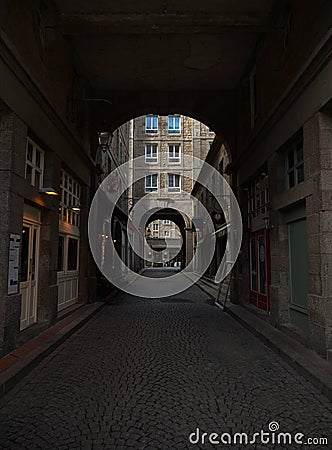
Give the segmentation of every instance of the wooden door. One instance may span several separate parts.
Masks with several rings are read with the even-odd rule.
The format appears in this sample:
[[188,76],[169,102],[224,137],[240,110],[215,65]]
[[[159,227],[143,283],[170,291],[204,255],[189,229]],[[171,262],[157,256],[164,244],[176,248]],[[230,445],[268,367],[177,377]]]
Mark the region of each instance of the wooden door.
[[250,302],[259,308],[269,312],[270,310],[269,288],[270,284],[270,252],[269,233],[266,229],[251,233],[249,241],[250,251]]

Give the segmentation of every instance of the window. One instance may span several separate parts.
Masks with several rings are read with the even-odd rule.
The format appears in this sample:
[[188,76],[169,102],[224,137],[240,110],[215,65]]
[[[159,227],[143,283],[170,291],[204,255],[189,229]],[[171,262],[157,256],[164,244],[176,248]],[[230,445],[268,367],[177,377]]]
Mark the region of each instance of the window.
[[152,174],[154,175],[147,175],[145,178],[145,192],[153,192],[158,190],[158,175],[156,174]]
[[151,134],[156,134],[158,131],[158,116],[146,116],[145,121],[145,132]]
[[166,219],[162,222],[166,225],[170,225],[171,223],[172,222],[168,219]]
[[68,271],[77,270],[78,268],[78,239],[73,238],[69,237],[68,240],[68,252],[67,269]]
[[181,189],[180,184],[180,175],[176,174],[168,174],[168,191],[171,192],[180,192]]
[[153,144],[149,145],[145,145],[145,162],[148,163],[157,163],[158,161],[158,148],[157,144]]
[[168,148],[168,159],[169,163],[179,163],[181,159],[180,146],[179,144],[174,144],[176,145],[169,145]]
[[44,158],[44,151],[37,146],[32,140],[28,138],[27,140],[26,153],[25,176],[26,180],[33,186],[34,186],[39,190],[43,185]]
[[[81,188],[79,184],[66,172],[63,169],[61,172],[61,181],[60,185],[61,193],[61,201],[60,214],[63,221],[75,226],[79,227],[79,212],[80,204]],[[72,209],[76,207],[76,210]]]
[[262,172],[262,174],[250,183],[250,185],[246,189],[248,197],[248,228],[251,228],[253,224],[253,221],[260,220],[264,220],[264,217],[267,217],[269,204],[268,181],[268,176],[266,172]]
[[57,271],[65,274],[69,271],[78,271],[78,262],[79,242],[79,238],[73,237],[66,235],[59,235],[58,242],[58,248]]
[[302,139],[297,141],[296,141],[288,151],[287,154],[287,179],[288,189],[289,189],[300,183],[304,181],[304,173],[303,150],[303,144]]
[[65,240],[65,236],[61,235],[59,235],[58,244],[58,250],[57,267],[57,271],[63,271],[64,269],[64,260]]
[[180,116],[176,115],[172,116],[169,116],[168,119],[168,133],[171,134],[180,134],[181,132],[181,120]]
[[164,231],[164,236],[166,237],[170,237],[170,231]]
[[154,223],[153,226],[153,231],[158,231],[159,230],[159,226],[158,223]]

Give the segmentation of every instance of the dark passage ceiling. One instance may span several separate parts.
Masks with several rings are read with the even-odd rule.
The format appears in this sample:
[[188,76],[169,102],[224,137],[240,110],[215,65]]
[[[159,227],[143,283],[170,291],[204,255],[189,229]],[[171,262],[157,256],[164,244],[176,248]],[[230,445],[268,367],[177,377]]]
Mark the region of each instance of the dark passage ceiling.
[[[185,109],[187,100],[188,110],[178,112],[188,113],[198,107],[202,108],[203,98],[207,95],[211,100],[221,98],[223,93],[234,88],[241,78],[252,57],[255,46],[262,32],[266,31],[269,24],[273,0],[198,0],[137,0],[108,1],[104,0],[85,1],[75,0],[56,0],[59,17],[58,25],[62,33],[70,38],[77,58],[79,69],[88,79],[95,95],[109,98],[113,104],[118,106],[117,115],[122,118],[125,114],[123,107],[128,111],[132,107],[133,111],[128,115],[142,113],[144,108],[161,108],[165,113],[175,108]],[[109,114],[114,123],[113,112],[104,107],[103,114]],[[152,92],[155,101],[150,100]]]

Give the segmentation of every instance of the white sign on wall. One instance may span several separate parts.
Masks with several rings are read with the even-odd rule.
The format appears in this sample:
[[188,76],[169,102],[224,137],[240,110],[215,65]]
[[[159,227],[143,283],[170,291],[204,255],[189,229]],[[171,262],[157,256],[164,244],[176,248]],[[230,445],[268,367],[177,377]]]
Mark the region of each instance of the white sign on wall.
[[21,236],[17,234],[10,234],[9,245],[9,252],[8,275],[8,295],[18,293],[19,288],[18,283],[18,278],[19,258],[20,246]]

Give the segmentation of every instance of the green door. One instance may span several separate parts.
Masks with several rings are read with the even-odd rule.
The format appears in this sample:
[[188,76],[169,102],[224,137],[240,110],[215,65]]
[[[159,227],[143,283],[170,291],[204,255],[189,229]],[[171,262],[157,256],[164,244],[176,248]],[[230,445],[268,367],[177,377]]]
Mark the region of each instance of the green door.
[[307,305],[308,283],[308,256],[307,233],[306,218],[301,218],[299,219],[288,223],[289,247],[290,271],[290,283],[291,299],[290,310],[291,322],[297,327],[301,329],[306,333],[308,329],[307,318]]

